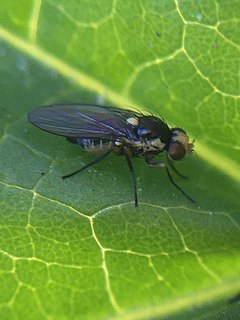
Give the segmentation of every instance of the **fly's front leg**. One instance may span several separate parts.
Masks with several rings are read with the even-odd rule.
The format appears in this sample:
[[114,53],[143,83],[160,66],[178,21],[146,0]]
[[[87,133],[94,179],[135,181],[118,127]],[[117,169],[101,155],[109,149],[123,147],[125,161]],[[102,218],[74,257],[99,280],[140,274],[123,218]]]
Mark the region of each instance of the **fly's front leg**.
[[164,168],[163,167],[167,168],[168,165],[172,170],[173,171],[180,177],[183,179],[187,179],[189,178],[185,176],[180,173],[175,167],[172,162],[168,161],[166,165],[164,162],[159,161],[155,161],[151,160],[154,158],[145,158],[146,163],[150,166],[155,167],[160,167]]
[[168,164],[171,168],[173,172],[174,170],[175,174],[176,174],[183,179],[187,179],[186,180],[189,178],[185,176],[180,173],[173,164],[172,162],[168,161]]
[[160,161],[155,161],[151,160],[154,158],[150,157],[152,158],[148,157],[150,158],[145,158],[146,163],[150,166],[155,167],[164,167],[166,168],[166,172],[169,180],[172,185],[177,189],[189,200],[193,203],[196,203],[195,200],[190,197],[182,188],[177,185],[173,179],[171,174],[168,168],[168,166],[177,174],[181,177],[183,178],[187,178],[186,177],[181,175],[171,163],[169,162],[166,164]]
[[150,166],[153,167],[158,167],[162,168],[166,167],[166,164],[164,162],[160,161],[154,161],[152,157],[151,158],[147,157],[148,158],[145,158],[146,163]]
[[175,186],[175,188],[179,190],[185,197],[193,203],[196,203],[196,201],[192,198],[180,187],[175,183],[169,171],[168,167],[166,167],[166,169],[167,175],[171,184]]

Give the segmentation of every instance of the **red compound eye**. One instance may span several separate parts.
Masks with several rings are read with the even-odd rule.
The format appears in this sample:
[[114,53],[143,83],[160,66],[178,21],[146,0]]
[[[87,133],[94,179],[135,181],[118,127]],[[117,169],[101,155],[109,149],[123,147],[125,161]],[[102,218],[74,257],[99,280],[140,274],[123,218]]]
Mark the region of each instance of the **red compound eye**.
[[186,152],[186,151],[182,144],[178,142],[174,142],[172,143],[171,143],[168,149],[168,156],[170,159],[171,160],[176,161],[181,159],[185,156]]

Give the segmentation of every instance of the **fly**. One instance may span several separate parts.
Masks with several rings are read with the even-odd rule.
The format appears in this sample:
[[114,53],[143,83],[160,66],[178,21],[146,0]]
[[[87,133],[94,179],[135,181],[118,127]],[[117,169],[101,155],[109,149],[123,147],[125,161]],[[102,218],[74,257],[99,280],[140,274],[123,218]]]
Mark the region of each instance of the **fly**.
[[[133,157],[143,157],[148,165],[154,167],[165,168],[168,177],[171,184],[175,186],[189,201],[195,202],[190,196],[175,183],[169,169],[171,169],[182,178],[186,178],[178,172],[174,165],[174,162],[182,159],[188,153],[193,152],[194,143],[189,142],[189,137],[183,129],[177,127],[171,128],[161,119],[152,115],[145,115],[139,112],[112,107],[82,104],[57,104],[35,109],[28,114],[28,119],[32,124],[41,129],[50,133],[66,137],[68,141],[78,145],[85,150],[94,153],[100,153],[95,159],[81,168],[73,172],[62,177],[64,179],[74,175],[99,162],[109,154],[113,152],[116,156],[124,155],[131,175],[133,186],[135,205],[136,208],[138,205],[138,200],[136,179],[131,159]],[[166,151],[166,163],[161,161],[155,160],[156,156]]]

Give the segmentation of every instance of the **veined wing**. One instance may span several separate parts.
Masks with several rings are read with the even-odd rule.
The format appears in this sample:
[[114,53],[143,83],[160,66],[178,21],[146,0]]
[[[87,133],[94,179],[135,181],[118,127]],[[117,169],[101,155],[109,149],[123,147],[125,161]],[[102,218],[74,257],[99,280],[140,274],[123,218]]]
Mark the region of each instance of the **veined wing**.
[[142,116],[139,114],[133,111],[110,107],[82,104],[62,104],[60,105],[52,105],[36,109],[28,114],[28,119],[32,124],[45,131],[58,135],[69,137],[99,138],[109,140],[114,140],[118,138],[134,138],[134,134],[132,126],[130,126],[126,120],[131,117],[136,116]]

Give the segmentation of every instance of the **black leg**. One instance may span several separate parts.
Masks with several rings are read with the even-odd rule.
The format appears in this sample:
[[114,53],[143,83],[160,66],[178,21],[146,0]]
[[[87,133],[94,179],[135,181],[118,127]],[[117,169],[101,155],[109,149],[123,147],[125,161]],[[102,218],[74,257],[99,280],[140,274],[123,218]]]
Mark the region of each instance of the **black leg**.
[[172,177],[167,167],[166,166],[166,171],[169,179],[172,184],[188,199],[192,202],[195,203],[197,202],[194,200],[185,192],[174,182]]
[[189,178],[185,176],[180,173],[173,164],[172,162],[168,161],[168,164],[171,168],[177,175],[183,179],[187,179]]
[[63,179],[70,177],[80,172],[93,165],[97,163],[107,156],[111,151],[112,153],[113,148],[110,149],[105,152],[101,154],[92,161],[81,168],[69,174],[62,176]]
[[138,201],[137,188],[135,176],[133,168],[132,163],[128,155],[127,154],[126,152],[125,155],[127,162],[129,170],[130,171],[133,185],[134,193],[135,203],[135,207],[138,207]]
[[154,162],[153,157],[146,157],[145,160],[148,165],[152,167],[156,167],[160,168],[158,167],[162,168],[166,166],[166,164],[164,162],[160,161],[155,161]]

